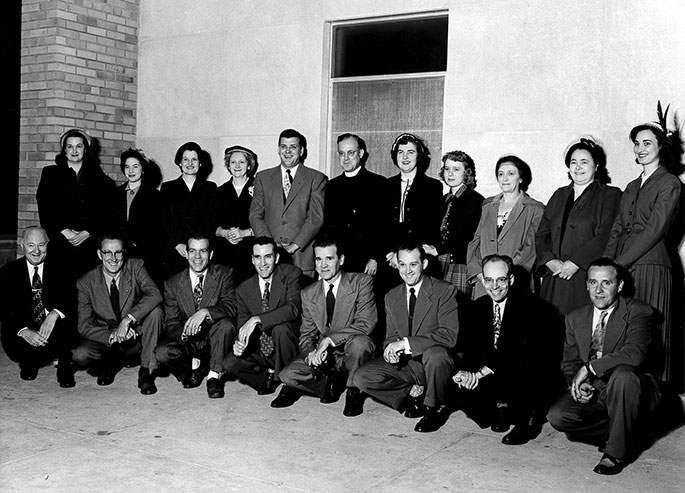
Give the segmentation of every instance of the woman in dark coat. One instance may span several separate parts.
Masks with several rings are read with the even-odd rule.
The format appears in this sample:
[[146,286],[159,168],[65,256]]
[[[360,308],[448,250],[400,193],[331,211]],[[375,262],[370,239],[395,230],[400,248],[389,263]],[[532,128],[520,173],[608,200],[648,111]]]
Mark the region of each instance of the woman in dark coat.
[[254,274],[254,268],[251,262],[253,232],[249,222],[249,211],[254,189],[253,182],[258,166],[257,155],[251,150],[241,146],[233,146],[226,149],[224,159],[226,167],[231,175],[230,179],[218,188],[217,201],[218,205],[217,210],[218,225],[215,232],[217,238],[214,258],[216,262],[231,266],[234,270],[236,285]]
[[461,151],[453,151],[444,155],[442,159],[443,165],[440,171],[440,176],[449,188],[448,192],[443,198],[441,213],[440,238],[437,246],[429,245],[423,245],[426,252],[431,255],[438,256],[442,268],[443,278],[457,287],[459,293],[465,295],[463,300],[470,300],[472,291],[471,286],[467,281],[466,258],[468,244],[472,240],[480,219],[482,204],[484,199],[482,195],[475,191],[476,183],[476,175],[475,164],[469,155]]
[[602,256],[608,240],[610,230],[617,212],[621,193],[620,189],[606,185],[611,182],[606,167],[606,156],[604,150],[591,138],[582,138],[570,146],[565,155],[565,163],[569,171],[570,184],[558,189],[549,200],[536,236],[538,274],[542,276],[541,297],[550,302],[564,315],[589,303],[586,284],[588,264]]
[[97,249],[97,237],[112,224],[107,201],[116,185],[102,170],[90,136],[82,129],[70,129],[60,136],[61,151],[55,158],[56,165],[47,166],[43,169],[36,196],[41,224],[47,231],[50,242],[50,254],[68,266],[74,280],[98,264]]
[[186,243],[188,236],[192,233],[203,233],[211,236],[215,233],[216,225],[216,197],[217,187],[215,183],[206,179],[207,173],[202,169],[211,167],[208,154],[195,142],[187,142],[177,149],[174,161],[181,171],[181,175],[176,179],[162,183],[161,190],[164,212],[164,225],[166,241],[165,278],[188,267],[186,256]]
[[664,115],[659,111],[660,124],[652,123],[641,124],[631,130],[630,135],[637,164],[641,166],[642,174],[628,184],[621,198],[618,214],[611,229],[605,254],[630,271],[634,285],[634,297],[651,305],[655,310],[659,321],[665,358],[662,378],[666,381],[671,380],[672,360],[679,361],[682,356],[681,348],[671,348],[671,299],[673,284],[670,260],[665,241],[666,235],[676,215],[679,205],[681,186],[677,177],[682,171],[680,141],[674,133],[668,130]]
[[120,160],[120,169],[128,181],[115,189],[113,202],[114,214],[117,230],[127,242],[127,253],[129,257],[142,258],[150,275],[160,288],[163,287],[162,268],[162,256],[164,246],[162,222],[162,198],[154,183],[156,173],[152,172],[151,165],[141,151],[136,149],[128,149],[122,153]]

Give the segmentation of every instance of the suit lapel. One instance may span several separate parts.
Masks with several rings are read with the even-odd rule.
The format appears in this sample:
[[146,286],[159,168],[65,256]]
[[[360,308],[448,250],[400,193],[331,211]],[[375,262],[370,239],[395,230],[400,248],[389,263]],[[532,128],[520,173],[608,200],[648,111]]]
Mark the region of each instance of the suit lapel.
[[304,165],[300,164],[300,166],[296,174],[292,184],[287,198],[284,205],[284,211],[288,208],[293,201],[295,197],[303,186],[306,179],[304,175],[305,175],[305,170]]
[[418,333],[422,323],[433,303],[433,284],[432,279],[424,275],[424,281],[419,292],[419,293],[415,307],[412,328],[412,334],[409,334],[410,336]]
[[624,300],[619,297],[619,304],[609,318],[606,326],[602,349],[602,355],[613,352],[627,325],[628,312]]
[[351,311],[354,305],[354,294],[352,291],[347,273],[343,272],[341,275],[341,279],[338,287],[335,305],[335,308],[332,320],[332,326],[336,327],[340,327],[345,325],[349,319]]
[[185,269],[178,282],[179,286],[178,293],[178,300],[183,312],[188,316],[194,314],[195,312],[193,296],[193,287],[190,280],[189,270]]
[[318,328],[321,333],[325,333],[326,327],[325,300],[323,292],[323,281],[319,280],[315,283],[312,295],[312,305],[311,309],[312,317]]
[[119,285],[119,303],[120,313],[124,316],[124,308],[129,298],[132,294],[132,280],[130,264],[126,261],[125,265],[121,273]]
[[[409,337],[408,322],[407,290],[406,284],[402,283],[397,291],[397,295],[393,301],[392,299],[392,306],[391,308],[396,315],[397,318],[398,330],[399,335],[403,337]],[[416,312],[416,306],[415,308],[415,314]]]
[[273,194],[270,200],[274,200],[276,205],[280,209],[284,209],[284,198],[282,180],[281,170],[281,166],[279,165],[274,168],[272,168],[271,172],[267,176],[269,184],[270,185],[266,186],[264,192]]
[[278,302],[281,298],[285,284],[283,270],[277,266],[272,277],[272,282],[270,287],[269,306],[270,310],[274,309],[278,306]]
[[203,284],[203,290],[202,299],[200,305],[203,308],[207,307],[209,304],[208,300],[216,299],[215,294],[218,288],[217,273],[216,269],[214,265],[209,265],[209,266],[206,272],[205,277]]
[[[103,300],[107,311],[111,319],[116,319],[116,316],[110,300],[110,294],[108,285],[101,266],[97,270],[96,277],[97,281],[93,287],[94,295],[94,300]],[[120,286],[122,285],[121,278],[120,280]],[[120,295],[120,302],[121,300],[121,293]]]
[[589,354],[593,329],[593,306],[588,304],[580,315],[579,326],[576,332],[576,338],[582,359],[587,358]]
[[525,207],[523,203],[526,195],[522,195],[512,209],[506,222],[503,227],[501,232],[499,236],[501,238],[505,236],[524,211]]

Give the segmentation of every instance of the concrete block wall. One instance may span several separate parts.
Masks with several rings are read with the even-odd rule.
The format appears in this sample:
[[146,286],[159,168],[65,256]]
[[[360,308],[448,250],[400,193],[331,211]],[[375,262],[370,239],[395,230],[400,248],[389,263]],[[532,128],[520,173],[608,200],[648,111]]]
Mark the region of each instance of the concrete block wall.
[[59,135],[67,129],[74,127],[83,128],[99,141],[102,167],[112,178],[121,179],[117,158],[122,151],[135,144],[136,122],[139,11],[139,0],[22,0],[21,63],[21,116],[18,231],[20,236],[25,226],[39,223],[35,194],[43,167],[54,163],[54,158],[59,152]]

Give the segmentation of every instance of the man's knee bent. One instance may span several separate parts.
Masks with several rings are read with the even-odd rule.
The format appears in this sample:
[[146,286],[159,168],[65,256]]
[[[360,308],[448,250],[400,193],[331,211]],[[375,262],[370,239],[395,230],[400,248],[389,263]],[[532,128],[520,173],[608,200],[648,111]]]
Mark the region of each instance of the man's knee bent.
[[422,360],[424,365],[448,365],[450,368],[453,364],[453,360],[450,354],[448,349],[443,346],[436,346],[438,345],[427,348],[423,353]]
[[345,353],[346,357],[352,356],[353,357],[361,357],[366,356],[370,357],[373,353],[375,349],[375,345],[369,336],[362,335],[357,335],[350,338],[345,345]]
[[627,365],[620,365],[615,368],[610,377],[608,383],[608,387],[615,391],[618,390],[624,390],[632,392],[639,391],[641,380],[634,367]]

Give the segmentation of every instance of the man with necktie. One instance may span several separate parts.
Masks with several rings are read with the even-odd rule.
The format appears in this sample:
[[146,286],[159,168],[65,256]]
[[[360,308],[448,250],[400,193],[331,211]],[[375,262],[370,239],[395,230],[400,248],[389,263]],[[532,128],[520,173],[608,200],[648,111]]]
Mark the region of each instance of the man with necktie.
[[432,432],[438,430],[446,421],[450,412],[448,405],[448,390],[454,364],[451,352],[457,341],[459,326],[456,288],[451,284],[428,276],[424,272],[428,264],[425,251],[419,244],[406,244],[399,247],[397,253],[399,273],[404,283],[390,290],[385,298],[386,332],[383,356],[371,361],[357,371],[354,378],[355,385],[362,391],[389,405],[411,419],[423,416],[414,429],[418,432]]
[[256,237],[252,247],[252,262],[257,273],[242,283],[237,290],[237,321],[238,333],[234,336],[233,351],[224,359],[224,367],[227,373],[257,389],[259,395],[273,394],[280,383],[279,373],[297,354],[301,306],[300,293],[303,280],[302,271],[294,266],[280,263],[274,240],[268,237]]
[[566,338],[561,369],[570,388],[550,409],[547,418],[554,428],[567,434],[572,439],[598,445],[603,455],[593,472],[604,475],[619,474],[637,454],[637,436],[640,423],[645,423],[646,416],[657,407],[662,397],[654,375],[660,374],[657,362],[659,338],[653,338],[651,326],[652,309],[644,302],[620,296],[624,286],[623,271],[614,261],[602,257],[588,266],[587,287],[592,303],[568,314],[566,318]]
[[77,342],[75,309],[75,293],[70,278],[61,265],[48,255],[48,237],[46,231],[38,226],[25,229],[20,243],[25,256],[5,265],[0,272],[0,319],[2,326],[2,345],[9,358],[20,365],[20,379],[25,380],[34,380],[40,367],[50,364],[58,357],[57,378],[60,387],[69,388],[75,385],[73,365],[71,359],[71,350]]
[[[481,269],[483,285],[487,294],[473,303],[469,326],[463,328],[457,350],[463,355],[452,380],[458,385],[455,395],[458,406],[481,427],[490,427],[496,433],[507,432],[513,423],[514,427],[501,441],[507,445],[522,445],[540,434],[544,415],[554,394],[553,390],[559,379],[558,370],[562,341],[561,324],[552,306],[525,290],[514,290],[514,266],[511,257],[494,254],[484,258]],[[536,387],[527,392],[521,378],[535,375]]]
[[233,342],[236,313],[236,297],[232,268],[210,262],[213,255],[209,236],[203,232],[189,235],[186,244],[188,269],[174,275],[165,282],[164,295],[164,335],[155,352],[160,366],[168,368],[185,388],[197,388],[207,375],[206,387],[209,398],[223,398],[224,394],[222,378],[224,370],[223,363],[226,355],[230,353]]
[[292,405],[303,392],[319,396],[322,403],[332,403],[338,400],[343,388],[347,387],[346,402],[343,412],[347,417],[361,413],[360,391],[353,383],[353,377],[358,368],[372,357],[375,347],[369,336],[377,323],[377,312],[373,294],[372,277],[366,274],[341,271],[345,259],[343,250],[337,242],[329,238],[318,238],[314,244],[315,263],[320,279],[301,291],[302,311],[299,345],[300,356],[289,364],[279,375],[284,384],[277,398],[271,403],[271,407],[286,407]]
[[281,165],[259,172],[256,176],[254,186],[254,195],[250,207],[249,220],[255,236],[268,236],[274,239],[278,246],[282,249],[281,254],[287,255],[289,262],[297,266],[309,277],[314,277],[314,260],[312,244],[324,222],[324,203],[327,178],[324,174],[304,165],[307,154],[307,139],[299,132],[293,129],[287,129],[280,133],[278,152]]
[[73,352],[73,359],[81,367],[94,369],[97,374],[97,384],[103,386],[110,385],[118,371],[133,358],[141,357],[137,384],[142,395],[156,394],[157,389],[154,382],[154,373],[157,363],[154,353],[161,331],[163,315],[161,307],[162,297],[156,285],[149,275],[141,259],[127,258],[123,239],[117,235],[106,235],[99,239],[97,252],[101,265],[90,271],[77,281],[78,303],[78,331],[82,338],[80,345]]

